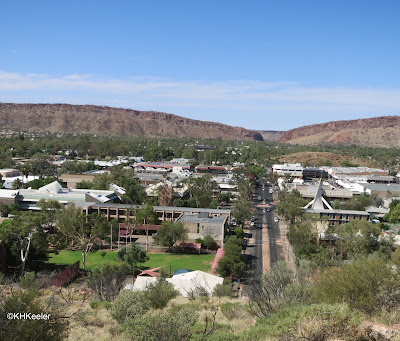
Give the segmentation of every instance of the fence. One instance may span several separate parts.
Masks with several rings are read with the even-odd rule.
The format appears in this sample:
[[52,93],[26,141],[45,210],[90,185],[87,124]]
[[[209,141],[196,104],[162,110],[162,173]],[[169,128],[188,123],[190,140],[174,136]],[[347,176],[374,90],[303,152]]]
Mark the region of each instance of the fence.
[[79,273],[80,262],[78,260],[77,262],[73,264],[49,280],[44,286],[45,287],[49,287],[53,286],[60,287],[65,286],[72,282],[77,276]]

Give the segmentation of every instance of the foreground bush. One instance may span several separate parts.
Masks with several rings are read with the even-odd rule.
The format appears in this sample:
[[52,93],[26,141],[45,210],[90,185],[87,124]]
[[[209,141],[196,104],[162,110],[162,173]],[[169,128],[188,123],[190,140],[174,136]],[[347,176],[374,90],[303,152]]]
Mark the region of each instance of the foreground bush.
[[241,335],[241,340],[246,341],[258,341],[272,339],[276,339],[288,341],[303,340],[315,340],[322,341],[334,339],[348,340],[350,341],[365,340],[358,329],[360,323],[364,317],[363,313],[352,310],[345,304],[336,304],[332,305],[326,304],[314,304],[309,306],[304,305],[288,307],[282,309],[266,318],[261,318],[255,327],[245,332]]
[[[38,292],[31,290],[18,290],[0,302],[0,340],[5,341],[12,340],[47,341],[52,341],[63,340],[66,336],[68,321],[60,316],[62,306],[56,306],[57,302],[53,300],[47,304],[42,303],[38,297]],[[7,319],[7,313],[13,313],[50,314],[49,319]]]
[[395,275],[391,272],[391,268],[387,266],[385,260],[378,258],[363,258],[348,264],[344,264],[340,267],[329,269],[321,273],[317,279],[313,295],[316,302],[337,303],[348,303],[350,307],[360,310],[369,314],[380,308],[378,304],[378,300],[379,294],[383,288],[387,287],[390,283],[394,283],[393,278]]
[[123,290],[116,298],[113,304],[111,312],[112,317],[118,321],[119,323],[123,323],[131,319],[139,318],[143,316],[148,310],[150,306],[150,301],[146,298],[144,293],[139,291]]
[[145,293],[145,297],[150,303],[151,307],[157,309],[161,309],[165,307],[170,300],[174,298],[178,295],[178,291],[174,289],[173,285],[166,281],[165,278],[159,277],[156,282],[149,284]]
[[191,312],[185,309],[175,312],[166,311],[152,316],[146,316],[139,319],[130,319],[125,324],[125,329],[134,341],[184,341],[189,340],[192,332],[192,328],[196,322],[198,317],[196,313]]
[[95,291],[96,294],[99,299],[102,300],[112,301],[119,293],[122,288],[124,281],[126,277],[126,270],[123,265],[118,265],[106,263],[102,265],[93,269],[89,275],[87,281],[87,286]]

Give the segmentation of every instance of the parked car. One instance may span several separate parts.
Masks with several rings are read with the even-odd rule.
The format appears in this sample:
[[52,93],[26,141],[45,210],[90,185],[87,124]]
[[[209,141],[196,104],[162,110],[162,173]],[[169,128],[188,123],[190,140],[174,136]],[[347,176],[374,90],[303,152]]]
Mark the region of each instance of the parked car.
[[258,227],[260,229],[262,229],[262,224],[259,224]]
[[255,222],[253,220],[250,225],[252,227],[256,226],[255,225]]
[[276,216],[275,215],[274,220],[275,222],[279,222],[279,218]]

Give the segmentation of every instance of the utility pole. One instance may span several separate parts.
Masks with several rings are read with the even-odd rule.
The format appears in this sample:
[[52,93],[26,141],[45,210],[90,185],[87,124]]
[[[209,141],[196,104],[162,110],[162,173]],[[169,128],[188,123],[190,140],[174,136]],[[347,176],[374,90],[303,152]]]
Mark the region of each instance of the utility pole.
[[113,233],[112,224],[110,221],[110,225],[111,239],[111,251],[113,251],[113,239],[112,241]]

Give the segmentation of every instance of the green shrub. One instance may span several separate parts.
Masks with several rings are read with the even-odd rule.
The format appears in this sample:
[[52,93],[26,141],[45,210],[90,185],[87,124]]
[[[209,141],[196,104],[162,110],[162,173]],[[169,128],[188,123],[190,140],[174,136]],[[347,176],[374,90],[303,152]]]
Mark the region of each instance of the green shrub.
[[348,303],[351,307],[367,313],[371,313],[379,308],[378,303],[378,295],[382,287],[388,283],[393,275],[390,269],[384,260],[377,258],[363,258],[348,264],[344,264],[340,267],[329,269],[321,273],[317,279],[315,287],[313,291],[313,295],[316,302],[337,303]]
[[40,286],[39,282],[36,280],[36,276],[34,272],[25,272],[24,276],[19,278],[19,286],[21,289],[32,290],[38,290]]
[[[38,297],[38,292],[31,290],[18,290],[13,292],[2,301],[0,305],[0,339],[5,341],[18,340],[29,340],[52,341],[65,340],[67,336],[68,319],[62,318],[65,314],[62,310],[62,306],[58,304],[57,300],[52,300],[45,304]],[[50,318],[41,320],[7,319],[7,313],[29,313],[34,314],[50,314]]]
[[345,304],[314,304],[309,306],[303,305],[282,308],[276,313],[263,318],[259,319],[257,325],[242,333],[241,340],[246,341],[252,341],[265,340],[270,338],[275,339],[291,341],[303,339],[306,340],[321,340],[340,339],[356,341],[357,340],[365,340],[358,329],[359,324],[365,317],[362,313],[351,309]]
[[112,308],[112,303],[107,301],[91,301],[89,304],[92,309],[104,308],[104,309],[108,310]]
[[217,284],[214,289],[213,294],[213,296],[221,297],[225,296],[228,297],[232,297],[232,293],[231,284]]
[[140,318],[147,312],[150,306],[150,301],[146,298],[144,293],[139,291],[123,290],[116,298],[112,306],[111,312],[111,316],[115,319],[120,323],[124,323],[131,319]]
[[221,312],[227,319],[231,320],[236,318],[240,318],[242,314],[243,310],[243,306],[239,303],[223,303],[221,307]]
[[125,330],[128,332],[135,341],[182,341],[186,341],[190,339],[192,334],[192,327],[196,322],[198,317],[196,313],[191,312],[181,308],[176,314],[169,311],[166,311],[155,315],[145,316],[139,319],[129,319],[124,325]]
[[145,292],[145,296],[150,302],[151,307],[157,309],[161,309],[165,307],[170,300],[174,298],[178,295],[178,291],[174,289],[173,285],[168,282],[163,278],[159,277],[156,282],[149,284]]
[[123,283],[126,277],[125,273],[126,273],[125,267],[122,265],[118,265],[106,263],[98,267],[94,268],[88,277],[87,282],[88,287],[94,290],[100,300],[112,301],[122,288]]

